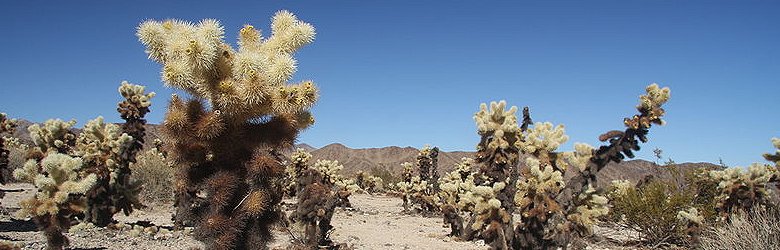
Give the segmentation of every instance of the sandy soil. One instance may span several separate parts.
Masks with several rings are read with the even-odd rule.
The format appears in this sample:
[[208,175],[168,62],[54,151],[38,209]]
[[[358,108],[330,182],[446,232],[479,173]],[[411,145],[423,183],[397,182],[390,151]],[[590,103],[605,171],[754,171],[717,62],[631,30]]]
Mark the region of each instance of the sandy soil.
[[[333,222],[334,230],[330,236],[336,243],[344,243],[348,246],[357,249],[487,249],[483,241],[463,242],[447,236],[449,230],[439,217],[425,217],[407,214],[402,211],[402,202],[400,198],[378,195],[355,194],[350,199],[355,209],[338,209],[334,216]],[[129,216],[119,215],[115,216],[120,228],[77,228],[66,234],[71,241],[70,249],[200,249],[204,246],[190,236],[190,230],[172,231],[172,223],[171,219],[172,209],[171,205],[162,205],[148,208],[134,213]],[[13,213],[18,210],[18,201],[34,194],[34,187],[29,184],[14,183],[0,187],[6,194],[1,202],[2,212],[0,219],[0,239],[11,241],[20,245],[25,249],[45,249],[45,237],[37,231],[35,225],[25,218],[18,218]],[[288,228],[279,227],[274,232],[275,240],[268,246],[272,249],[287,249],[292,238],[302,236],[302,229],[296,226]],[[155,233],[146,232],[140,233],[131,229],[135,225],[147,225],[146,231],[158,231]],[[589,246],[588,249],[609,249],[603,247]],[[289,204],[295,200],[284,200]]]

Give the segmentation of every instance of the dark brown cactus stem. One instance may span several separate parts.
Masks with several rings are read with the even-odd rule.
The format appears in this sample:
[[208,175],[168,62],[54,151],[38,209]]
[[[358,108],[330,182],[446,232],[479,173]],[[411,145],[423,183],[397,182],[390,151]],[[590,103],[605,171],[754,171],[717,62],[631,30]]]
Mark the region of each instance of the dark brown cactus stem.
[[[433,183],[433,190],[428,190],[434,193],[438,191],[438,179],[439,177],[437,169],[438,165],[438,158],[439,148],[435,147],[430,149],[430,153],[425,155],[418,155],[417,160],[419,168],[420,179],[429,183]],[[430,195],[430,193],[427,194]]]
[[97,172],[99,178],[94,188],[87,193],[87,206],[85,218],[88,221],[99,227],[104,227],[112,223],[114,213],[121,211],[127,216],[135,209],[144,207],[138,199],[137,194],[140,192],[141,184],[131,180],[131,173],[130,164],[135,163],[137,154],[143,149],[145,133],[145,127],[146,121],[144,117],[150,110],[139,103],[127,99],[118,103],[117,111],[125,122],[121,127],[123,133],[130,135],[133,139],[131,145],[119,153],[117,161],[115,183],[110,183],[111,173],[105,167],[97,166],[100,168]]
[[39,231],[42,231],[47,240],[47,245],[46,249],[51,250],[61,250],[68,246],[70,243],[67,237],[61,232],[67,231],[70,227],[71,223],[70,214],[64,209],[60,209],[57,215],[50,215],[50,214],[39,216],[35,216],[31,219],[38,225]]
[[[6,184],[11,177],[11,170],[7,167],[9,167],[9,157],[10,151],[6,147],[6,142],[2,135],[6,133],[11,134],[15,131],[16,124],[13,120],[7,119],[6,114],[0,114],[0,184]],[[0,198],[3,198],[4,192],[0,191]]]
[[[565,188],[555,199],[560,201],[564,211],[572,211],[577,208],[574,202],[574,197],[589,186],[597,186],[597,173],[603,169],[608,163],[612,162],[619,163],[626,158],[634,158],[633,151],[640,150],[639,142],[647,142],[647,136],[653,124],[662,124],[661,117],[665,111],[659,107],[654,107],[650,110],[637,108],[640,114],[635,115],[631,118],[624,118],[624,124],[627,128],[623,131],[609,131],[599,137],[600,141],[608,141],[609,145],[603,145],[594,150],[587,167],[569,180]],[[559,245],[566,244],[570,236],[577,229],[569,228],[565,228],[559,235],[557,240]]]
[[444,204],[441,209],[443,216],[443,222],[450,225],[451,232],[448,236],[456,237],[460,237],[464,236],[465,232],[464,231],[463,220],[459,213],[458,209],[452,205],[448,204]]
[[307,169],[302,175],[298,182],[303,187],[298,196],[298,207],[293,213],[291,217],[295,220],[304,224],[305,234],[304,244],[308,247],[314,249],[325,247],[329,248],[334,246],[332,241],[329,237],[330,232],[333,228],[331,222],[335,209],[341,201],[340,194],[334,192],[333,187],[328,181],[324,180],[323,176],[317,171],[313,169]]
[[[491,185],[494,183],[507,180],[508,185],[495,196],[501,203],[501,207],[507,214],[511,215],[515,210],[514,196],[516,192],[515,184],[519,177],[519,171],[518,167],[520,150],[515,145],[513,140],[509,142],[510,147],[503,149],[499,148],[494,151],[487,151],[492,136],[483,135],[480,142],[479,151],[477,152],[476,163],[481,164],[478,174],[487,178],[484,180],[481,178],[475,178],[475,184],[480,185]],[[488,227],[482,234],[485,240],[493,249],[507,249],[513,246],[516,238],[515,231],[513,227],[514,221],[510,215],[508,223],[504,223],[498,214],[490,216],[493,218]],[[523,112],[523,119],[520,128],[522,132],[526,131],[532,121],[528,107],[524,107]],[[468,239],[473,238],[476,233],[470,230],[471,226],[467,226],[464,237]],[[468,225],[473,224],[472,220]]]

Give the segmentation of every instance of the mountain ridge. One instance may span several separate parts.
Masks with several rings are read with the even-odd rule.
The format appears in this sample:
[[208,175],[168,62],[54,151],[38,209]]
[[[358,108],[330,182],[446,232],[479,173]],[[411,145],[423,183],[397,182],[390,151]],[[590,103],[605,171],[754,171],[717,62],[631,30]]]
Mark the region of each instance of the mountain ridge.
[[[349,176],[361,171],[369,172],[384,171],[397,176],[402,172],[401,163],[406,162],[415,163],[418,152],[417,148],[411,147],[389,146],[374,148],[351,148],[341,143],[336,142],[317,148],[305,143],[298,143],[294,147],[301,148],[311,153],[313,162],[320,160],[335,160],[344,166],[342,174]],[[674,180],[669,167],[656,164],[650,161],[639,159],[634,159],[617,163],[611,163],[598,173],[599,185],[620,179],[626,179],[635,183],[648,175],[652,175],[663,180]],[[454,169],[455,164],[459,163],[463,157],[474,158],[476,152],[464,151],[440,151],[438,161],[438,170],[441,175]],[[32,143],[27,128],[34,123],[26,120],[20,119],[16,130],[13,136],[18,138],[24,143]],[[160,125],[156,124],[146,124],[145,148],[153,147],[153,141],[161,136]],[[715,164],[704,162],[696,163],[683,163],[671,165],[677,167],[685,172],[700,168],[714,169],[722,167]],[[80,133],[81,128],[73,128],[74,133]],[[287,155],[295,149],[284,150]],[[572,173],[567,173],[566,177],[571,177]]]

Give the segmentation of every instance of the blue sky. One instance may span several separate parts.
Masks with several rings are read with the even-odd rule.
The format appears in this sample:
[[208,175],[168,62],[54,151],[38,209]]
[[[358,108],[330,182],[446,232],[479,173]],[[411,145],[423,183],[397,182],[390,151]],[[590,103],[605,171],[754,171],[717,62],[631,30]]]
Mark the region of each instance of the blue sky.
[[148,59],[135,35],[135,27],[144,20],[173,18],[196,21],[206,18],[220,19],[225,28],[227,41],[234,44],[239,29],[245,22],[267,31],[272,14],[285,8],[315,26],[318,34],[315,42],[298,52],[299,69],[295,80],[313,79],[321,89],[321,99],[313,110],[318,122],[298,139],[317,148],[337,141],[353,148],[434,144],[446,150],[473,150],[479,139],[472,117],[483,101],[507,100],[510,105],[530,106],[534,120],[565,124],[570,140],[562,149],[571,149],[572,141],[598,145],[597,136],[607,130],[622,129],[622,118],[634,114],[637,100],[646,85],[655,82],[672,89],[672,98],[666,107],[668,126],[654,127],[638,158],[653,160],[652,149],[658,147],[677,162],[717,162],[720,157],[728,166],[762,162],[761,154],[772,150],[770,137],[780,137],[780,117],[775,113],[780,103],[780,28],[780,2],[772,1],[613,1],[320,1],[252,1],[247,3],[215,1],[52,1],[4,1],[0,6],[0,45],[4,53],[0,65],[0,112],[38,122],[51,118],[76,119],[81,123],[100,115],[113,122],[120,122],[114,106],[120,98],[116,90],[123,79],[157,92],[149,119],[153,124],[162,121],[165,105],[174,90],[163,87],[159,75],[160,65]]

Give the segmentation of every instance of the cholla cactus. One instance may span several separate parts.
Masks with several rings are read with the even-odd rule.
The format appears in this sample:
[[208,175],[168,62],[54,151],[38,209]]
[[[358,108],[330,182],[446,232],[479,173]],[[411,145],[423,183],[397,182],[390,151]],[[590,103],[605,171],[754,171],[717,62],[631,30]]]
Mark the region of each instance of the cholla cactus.
[[468,192],[472,191],[475,187],[474,180],[474,173],[471,169],[475,161],[471,158],[463,157],[460,163],[456,164],[455,169],[451,172],[444,175],[439,181],[440,192],[438,194],[442,202],[441,209],[444,216],[444,222],[450,225],[451,232],[450,236],[461,237],[465,232],[461,212],[472,212],[469,208],[473,207],[472,202],[461,203],[461,197],[465,196],[469,196]]
[[763,156],[768,161],[775,163],[775,170],[776,174],[773,177],[771,181],[774,182],[777,188],[780,189],[780,138],[772,138],[772,143],[776,150],[775,150],[774,154],[765,153]]
[[418,153],[416,166],[419,175],[414,176],[414,166],[409,162],[402,163],[403,171],[402,175],[403,181],[396,185],[403,195],[404,207],[404,211],[410,212],[413,206],[416,212],[421,212],[427,214],[436,213],[439,209],[439,198],[437,197],[438,189],[438,174],[437,170],[439,149],[436,147],[432,148],[426,144]]
[[136,156],[143,146],[145,133],[145,123],[144,116],[149,112],[150,100],[155,94],[151,93],[144,93],[145,87],[123,81],[117,91],[125,98],[119,103],[117,110],[126,122],[121,126],[113,124],[106,124],[101,116],[88,122],[76,141],[74,154],[82,158],[85,164],[85,172],[97,174],[97,183],[94,188],[87,193],[87,203],[86,220],[100,227],[107,226],[112,220],[114,214],[121,211],[128,215],[136,208],[142,208],[138,195],[141,190],[141,183],[130,179],[131,175],[130,164],[136,161]]
[[327,183],[333,185],[342,178],[339,173],[343,169],[343,165],[339,164],[339,161],[327,160],[319,160],[314,164],[313,168],[319,172],[322,176],[323,180]]
[[705,219],[699,212],[696,208],[692,207],[687,210],[683,210],[678,212],[677,217],[678,220],[686,224],[686,228],[684,232],[690,237],[691,241],[695,244],[699,244],[699,238],[702,232]]
[[301,150],[299,150],[292,155],[293,164],[301,164],[302,173],[297,181],[299,187],[298,192],[298,203],[296,211],[293,213],[292,218],[304,224],[306,237],[305,245],[314,248],[318,246],[331,246],[332,242],[329,238],[329,232],[333,228],[330,222],[336,207],[352,207],[348,199],[351,194],[361,190],[354,180],[348,179],[340,175],[343,166],[336,161],[326,160],[319,160],[310,168],[306,166],[306,162],[310,159],[311,155]]
[[[15,129],[16,125],[16,119],[8,119],[6,113],[0,113],[0,184],[5,184],[7,179],[9,178],[10,170],[8,169],[9,161],[9,157],[10,151],[8,150],[8,146],[6,142],[6,138],[1,135],[4,134],[12,134]],[[0,198],[3,198],[4,193],[0,191]]]
[[338,194],[334,192],[333,184],[326,180],[320,171],[313,169],[305,169],[302,177],[298,181],[302,188],[298,197],[298,202],[296,211],[291,216],[293,219],[303,224],[305,228],[305,239],[303,243],[310,248],[316,248],[320,246],[329,246],[333,243],[329,238],[329,232],[333,227],[330,223],[335,209],[339,202]]
[[[606,199],[600,190],[594,188],[596,173],[611,161],[619,162],[626,157],[633,157],[632,151],[639,150],[638,141],[646,142],[648,130],[652,124],[663,124],[664,110],[660,107],[669,99],[669,90],[653,84],[647,87],[647,95],[640,96],[640,104],[636,107],[640,114],[624,120],[627,129],[623,131],[611,131],[601,136],[601,141],[609,141],[610,145],[596,149],[586,144],[575,144],[575,152],[555,152],[560,145],[568,140],[562,125],[554,126],[550,123],[537,123],[528,131],[531,120],[527,107],[523,111],[523,124],[518,126],[515,106],[507,110],[505,102],[482,104],[481,109],[475,116],[481,140],[477,148],[477,162],[481,167],[471,182],[460,183],[466,194],[458,196],[458,207],[446,206],[445,221],[459,212],[474,211],[474,216],[466,227],[475,231],[464,234],[465,238],[482,237],[494,248],[547,248],[566,245],[571,233],[588,234],[597,217],[607,214]],[[563,175],[571,165],[578,173],[569,183],[564,183]],[[452,201],[452,193],[456,192],[454,184],[442,184],[445,190],[443,197]],[[510,215],[517,209],[522,219],[512,231],[513,222]],[[520,160],[527,166],[521,173],[516,168]],[[452,177],[448,175],[445,179],[451,181]],[[526,158],[520,159],[521,152]]]
[[[293,52],[314,40],[314,27],[299,20],[290,12],[280,10],[272,19],[270,37],[264,39],[252,25],[245,25],[240,31],[237,51],[224,41],[223,27],[215,20],[204,20],[197,24],[174,20],[143,22],[138,29],[138,37],[145,46],[150,59],[163,64],[161,75],[166,85],[184,90],[196,98],[185,102],[175,95],[172,99],[165,119],[163,133],[167,139],[170,157],[176,164],[176,225],[196,224],[195,235],[211,249],[236,249],[264,246],[271,238],[270,227],[279,217],[278,205],[283,197],[281,178],[285,171],[281,163],[283,157],[277,152],[292,146],[298,132],[314,123],[309,109],[317,100],[317,89],[311,81],[288,85],[296,68]],[[208,109],[200,100],[208,101]]]
[[[523,111],[523,125],[519,127],[515,113],[518,107],[512,107],[506,110],[506,102],[491,102],[489,109],[487,104],[482,104],[479,111],[474,116],[481,139],[477,147],[477,157],[475,163],[481,166],[472,178],[468,178],[459,186],[464,190],[458,196],[458,204],[457,209],[453,206],[446,206],[442,208],[445,213],[445,221],[461,220],[454,215],[464,212],[471,214],[471,218],[465,226],[462,237],[469,240],[480,236],[494,248],[505,249],[511,246],[514,238],[512,227],[513,221],[511,215],[515,208],[513,200],[515,191],[514,185],[507,185],[516,181],[517,175],[516,169],[519,157],[519,149],[516,144],[523,132],[531,121],[527,107]],[[457,227],[460,222],[450,222],[451,225]]]
[[454,206],[460,201],[459,196],[463,194],[467,191],[466,187],[469,186],[465,183],[471,183],[470,185],[473,186],[474,174],[471,169],[474,164],[473,158],[463,157],[460,163],[456,164],[455,169],[451,172],[446,174],[439,179],[439,184],[440,190],[439,194],[444,204],[449,204]]
[[76,140],[76,135],[71,131],[72,127],[76,124],[75,120],[65,122],[59,119],[51,119],[44,122],[42,126],[38,124],[34,124],[28,127],[28,129],[34,148],[41,154],[46,153],[51,151],[66,154],[73,152]]
[[634,184],[633,184],[628,180],[613,180],[610,185],[610,190],[607,194],[611,197],[623,196],[627,193],[629,189],[634,188]]
[[438,179],[439,177],[437,169],[438,165],[438,156],[439,150],[437,146],[432,148],[428,145],[425,145],[419,152],[417,158],[417,165],[419,169],[420,177],[421,179],[426,181],[432,185],[430,192],[438,192]]
[[34,184],[38,191],[35,196],[20,202],[19,216],[31,216],[47,238],[47,248],[52,249],[61,249],[70,242],[62,233],[70,227],[72,217],[77,214],[83,212],[86,207],[86,200],[83,195],[92,188],[97,179],[95,174],[90,174],[85,177],[80,176],[79,172],[83,166],[82,159],[73,157],[50,150],[42,159],[29,159],[23,167],[14,171],[14,176],[17,180]]
[[85,219],[99,226],[105,226],[110,223],[114,212],[122,209],[116,201],[125,201],[125,214],[132,210],[131,204],[141,205],[137,200],[137,194],[140,190],[140,186],[121,182],[125,178],[129,178],[129,170],[121,175],[123,166],[120,165],[120,155],[125,153],[131,147],[134,138],[123,132],[118,125],[104,123],[103,117],[99,117],[86,123],[83,131],[77,139],[75,155],[79,156],[83,159],[85,167],[84,172],[97,175],[97,183],[94,188],[87,193],[88,204]]
[[295,152],[290,155],[290,161],[286,168],[287,177],[285,177],[286,191],[289,196],[295,196],[303,187],[298,182],[302,177],[303,173],[309,168],[308,163],[312,156],[310,153],[306,152],[306,150],[301,148],[297,148]]
[[580,227],[577,230],[581,232],[585,232],[588,234],[592,233],[591,227],[596,224],[598,218],[607,215],[609,211],[608,205],[607,204],[609,200],[605,196],[600,194],[598,190],[589,185],[586,189],[582,190],[575,200],[574,203],[576,206],[573,213],[569,213],[567,217],[568,221],[576,227]]
[[771,203],[770,199],[772,190],[767,188],[770,181],[777,172],[774,168],[763,164],[753,163],[745,172],[740,168],[731,168],[719,171],[717,170],[709,172],[710,178],[718,183],[717,187],[720,193],[715,199],[717,200],[716,209],[723,219],[727,218],[730,214],[739,210],[748,211],[755,206],[767,205]]
[[[576,166],[578,174],[573,177],[562,192],[558,199],[566,213],[568,218],[582,218],[601,213],[602,209],[596,208],[594,213],[589,210],[581,210],[583,200],[600,200],[599,195],[602,191],[591,192],[594,198],[582,199],[581,194],[589,192],[596,183],[596,174],[610,162],[618,163],[627,157],[634,158],[633,151],[640,150],[639,142],[646,142],[650,127],[654,124],[661,125],[666,124],[662,119],[665,112],[662,106],[670,99],[670,91],[668,87],[660,88],[657,84],[653,83],[646,88],[646,94],[640,96],[640,103],[636,107],[639,114],[624,119],[625,131],[612,130],[598,137],[600,141],[608,141],[609,145],[601,146],[596,150],[585,144],[575,144],[575,151],[564,155],[570,165]],[[591,224],[587,223],[583,224],[578,222],[590,222],[590,220],[574,220],[575,223],[565,223],[559,228],[561,236],[565,236],[572,231],[581,234],[588,234]],[[564,237],[560,237],[557,244],[562,244],[568,240]],[[581,211],[588,213],[583,215]]]
[[555,199],[565,186],[563,175],[568,167],[568,163],[563,159],[568,158],[556,151],[559,146],[568,140],[563,125],[554,126],[548,122],[544,123],[537,123],[525,133],[521,134],[521,139],[516,144],[526,156],[525,161],[526,168],[521,172],[521,178],[517,183],[517,192],[514,197],[515,204],[521,215],[521,219],[515,230],[515,237],[518,237],[517,245],[523,248],[530,248],[534,247],[545,248],[556,245],[550,235],[556,228],[557,222],[554,218],[561,219],[563,210],[562,205]]
[[337,205],[341,207],[352,207],[348,199],[351,194],[362,190],[356,183],[354,180],[348,179],[341,175],[340,172],[344,167],[338,161],[324,160],[319,160],[314,164],[313,169],[319,172],[324,184],[335,189],[338,199]]
[[401,164],[402,170],[403,171],[401,175],[402,181],[395,184],[396,189],[402,194],[403,205],[404,211],[409,211],[410,209],[409,199],[411,195],[411,191],[412,181],[414,174],[414,165],[409,162],[405,162]]
[[414,176],[414,164],[413,164],[409,162],[405,162],[401,164],[402,170],[402,181],[405,182],[410,182],[412,177]]

